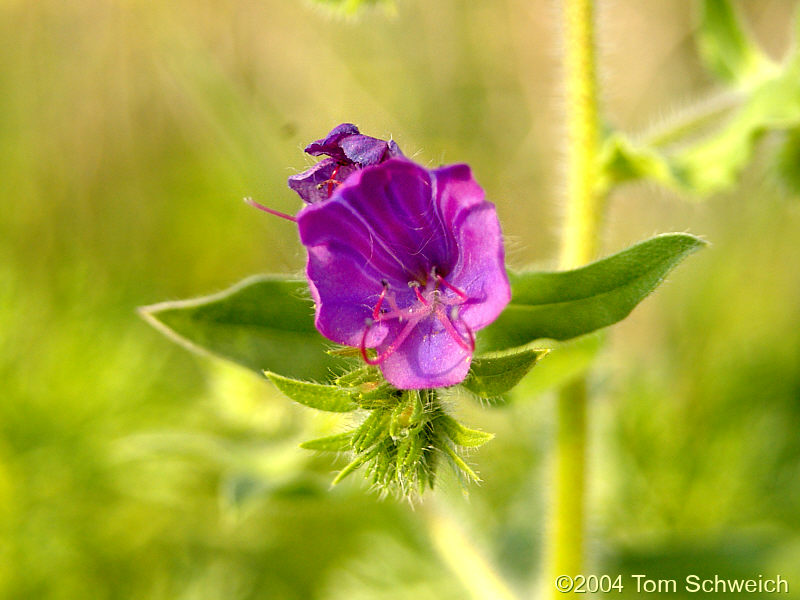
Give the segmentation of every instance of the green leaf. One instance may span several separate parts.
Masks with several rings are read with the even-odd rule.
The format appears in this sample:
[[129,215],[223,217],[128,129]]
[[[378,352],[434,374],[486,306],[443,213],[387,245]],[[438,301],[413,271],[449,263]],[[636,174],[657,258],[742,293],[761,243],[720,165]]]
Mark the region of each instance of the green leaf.
[[349,431],[343,433],[329,436],[308,441],[301,443],[300,447],[305,449],[330,452],[340,452],[350,449],[353,432]]
[[647,146],[637,145],[631,140],[620,133],[615,131],[605,139],[600,152],[601,175],[597,184],[597,193],[603,195],[616,185],[640,179],[647,179],[658,182],[666,187],[675,188],[683,190],[683,183],[679,181],[678,177],[666,156]]
[[765,55],[746,31],[741,19],[729,0],[704,0],[701,5],[700,25],[697,31],[697,40],[701,56],[709,68],[723,80],[739,84],[744,84],[756,81],[774,73],[776,67]]
[[389,426],[392,412],[380,409],[376,409],[367,417],[354,434],[352,446],[356,452],[362,452],[372,447],[389,435]]
[[331,412],[347,412],[355,410],[357,406],[348,392],[336,386],[319,384],[287,378],[271,372],[266,371],[265,374],[281,392],[291,399],[308,407]]
[[349,475],[357,470],[360,466],[366,462],[376,454],[374,450],[371,454],[361,454],[357,456],[340,471],[334,479],[331,484],[333,487],[339,483]]
[[396,455],[397,467],[398,471],[404,474],[409,468],[416,469],[419,462],[422,456],[427,438],[421,429],[412,429],[409,434],[398,442]]
[[247,279],[221,293],[196,299],[163,303],[140,308],[140,313],[148,322],[175,341],[194,351],[205,352],[230,360],[259,373],[267,370],[300,379],[328,381],[334,370],[341,370],[343,359],[326,353],[325,349],[330,343],[318,333],[314,326],[312,303],[302,295],[306,287],[306,282],[271,276],[255,276]]
[[481,398],[492,398],[502,395],[516,386],[538,361],[546,355],[549,351],[545,349],[538,349],[527,347],[521,347],[502,352],[479,356],[473,359],[468,375],[461,385]]
[[494,434],[468,428],[463,425],[454,419],[446,415],[442,415],[436,420],[435,425],[441,429],[454,444],[464,447],[477,447],[481,446],[494,438]]
[[635,245],[621,252],[581,268],[562,272],[532,272],[510,275],[513,299],[497,320],[478,334],[478,348],[483,351],[502,350],[524,345],[541,338],[564,340],[579,336],[613,324],[621,320],[662,282],[667,273],[688,255],[705,245],[703,241],[689,234],[674,233],[660,235]]

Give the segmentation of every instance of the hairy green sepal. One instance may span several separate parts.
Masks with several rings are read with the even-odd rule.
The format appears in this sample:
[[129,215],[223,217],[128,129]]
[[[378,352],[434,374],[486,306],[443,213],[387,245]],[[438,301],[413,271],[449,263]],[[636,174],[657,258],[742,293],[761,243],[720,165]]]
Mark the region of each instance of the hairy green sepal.
[[486,354],[473,359],[469,373],[461,385],[480,398],[489,399],[500,396],[515,387],[537,362],[550,351],[546,349],[522,347],[502,352]]

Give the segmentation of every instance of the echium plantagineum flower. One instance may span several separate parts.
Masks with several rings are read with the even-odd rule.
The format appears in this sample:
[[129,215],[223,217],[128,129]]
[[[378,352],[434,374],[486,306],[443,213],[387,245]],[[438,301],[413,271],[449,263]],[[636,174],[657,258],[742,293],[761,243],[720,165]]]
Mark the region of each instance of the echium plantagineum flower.
[[[361,136],[353,126],[345,125],[335,128],[328,137],[309,146],[310,151],[325,154],[338,163],[338,179],[329,190],[325,180],[315,184],[320,197],[311,194],[296,218],[302,243],[309,251],[306,272],[316,309],[315,326],[328,340],[359,348],[366,363],[379,366],[386,380],[399,389],[437,388],[457,384],[467,376],[475,346],[474,333],[494,321],[510,300],[510,288],[505,269],[502,236],[494,205],[486,200],[467,165],[455,165],[429,170],[401,156],[395,144]],[[299,177],[307,180],[314,167]]]
[[295,218],[247,199],[253,206],[297,223],[301,240],[308,250],[306,273],[315,307],[315,325],[322,335],[339,344],[360,348],[362,357],[369,365],[379,365],[385,379],[398,389],[426,389],[456,385],[466,378],[475,348],[475,332],[495,321],[510,300],[510,288],[505,269],[502,235],[494,205],[486,200],[467,165],[459,164],[428,170],[404,157],[396,143],[365,136],[352,124],[341,124],[306,148],[306,153],[327,157],[302,173],[289,178],[289,185],[307,203]]

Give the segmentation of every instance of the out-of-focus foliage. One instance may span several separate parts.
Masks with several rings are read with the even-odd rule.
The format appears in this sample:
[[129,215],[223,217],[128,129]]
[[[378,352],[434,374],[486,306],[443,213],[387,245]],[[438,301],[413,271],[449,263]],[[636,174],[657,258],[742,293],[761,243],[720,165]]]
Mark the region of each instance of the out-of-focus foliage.
[[311,0],[316,4],[335,13],[339,13],[350,16],[358,14],[361,11],[374,6],[382,6],[390,8],[394,8],[394,4],[393,0]]
[[[733,113],[711,133],[696,139],[697,130],[708,117],[718,118],[726,114],[711,104],[712,115],[702,115],[702,109],[687,112],[684,121],[673,125],[679,139],[663,132],[641,142],[634,142],[618,132],[609,135],[603,149],[601,161],[603,174],[598,185],[603,191],[625,181],[645,179],[696,197],[706,197],[713,193],[729,189],[735,185],[742,171],[752,159],[758,143],[766,133],[793,131],[800,125],[800,9],[796,13],[793,46],[780,67],[763,57],[755,42],[747,37],[736,17],[731,3],[723,0],[704,0],[703,16],[698,36],[700,48],[710,68],[724,79],[738,84],[740,99],[734,99],[731,91],[731,102],[737,105]],[[681,136],[686,137],[682,144],[677,143]],[[662,148],[668,141],[670,148]]]
[[[404,0],[393,20],[368,9],[356,23],[331,19],[305,2],[23,2],[0,2],[0,508],[0,598],[196,599],[465,598],[467,593],[429,536],[426,509],[376,499],[354,477],[329,490],[332,458],[299,448],[300,441],[336,434],[350,426],[349,415],[325,415],[299,406],[247,371],[195,357],[166,341],[137,317],[135,306],[227,287],[252,272],[300,273],[303,260],[293,227],[245,207],[240,198],[249,194],[288,212],[297,208],[285,178],[303,167],[302,145],[345,119],[396,139],[410,155],[421,149],[436,162],[469,161],[503,219],[512,267],[526,267],[554,255],[560,113],[555,102],[557,30],[550,1],[496,5],[456,0]],[[789,599],[800,593],[800,402],[800,273],[800,213],[773,182],[768,147],[755,146],[756,163],[745,169],[742,188],[701,205],[681,204],[641,185],[612,197],[607,253],[664,230],[701,232],[714,243],[612,332],[610,346],[596,355],[592,475],[594,572],[642,572],[661,577],[713,570],[727,576],[780,573],[792,581]],[[485,480],[464,500],[456,480],[444,477],[436,500],[521,597],[530,597],[542,562],[543,489],[552,402],[526,377],[511,402],[491,412],[456,394],[445,400],[452,415],[497,436],[465,461]],[[605,59],[608,110],[626,131],[719,87],[702,68],[690,43],[692,2],[620,0],[609,6],[600,35],[613,42]],[[774,40],[770,56],[783,56],[792,2],[738,3],[759,41]],[[559,364],[559,349],[532,370],[567,378],[574,362]],[[597,349],[582,339],[564,347],[584,364]]]
[[775,68],[774,64],[764,55],[736,14],[736,10],[731,0],[702,0],[700,23],[696,34],[699,51],[708,68],[725,81],[745,86],[752,81],[756,81]]

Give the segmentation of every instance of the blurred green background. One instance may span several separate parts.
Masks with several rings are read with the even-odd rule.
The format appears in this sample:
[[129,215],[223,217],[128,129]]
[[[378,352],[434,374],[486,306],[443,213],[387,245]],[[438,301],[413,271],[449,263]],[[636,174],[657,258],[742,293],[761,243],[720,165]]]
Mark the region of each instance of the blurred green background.
[[[401,0],[394,15],[372,9],[353,22],[297,0],[116,1],[0,0],[0,598],[297,599],[468,598],[449,551],[464,535],[523,599],[539,586],[553,398],[521,390],[506,407],[489,409],[460,400],[451,407],[467,424],[497,433],[496,439],[469,458],[485,481],[465,498],[451,479],[419,507],[377,498],[355,476],[332,491],[327,484],[342,461],[300,450],[298,442],[339,428],[341,421],[294,405],[245,371],[191,355],[163,338],[135,315],[137,305],[213,292],[255,272],[299,272],[305,260],[293,226],[245,207],[245,194],[290,213],[299,205],[284,180],[310,163],[301,148],[342,121],[356,122],[367,134],[394,137],[407,154],[426,164],[468,161],[498,210],[506,232],[510,265],[552,264],[558,237],[563,162],[558,3],[550,1]],[[696,204],[642,184],[613,195],[604,249],[609,253],[662,230],[703,234],[714,245],[681,266],[668,283],[613,331],[593,373],[589,572],[683,579],[689,573],[733,578],[782,575],[790,581],[790,598],[800,597],[800,204],[775,179],[762,151],[736,191]],[[674,111],[720,88],[699,62],[693,39],[695,5],[684,0],[600,2],[601,81],[608,118],[631,132],[656,125]],[[739,4],[760,41],[776,59],[787,49],[793,1],[766,0]]]

